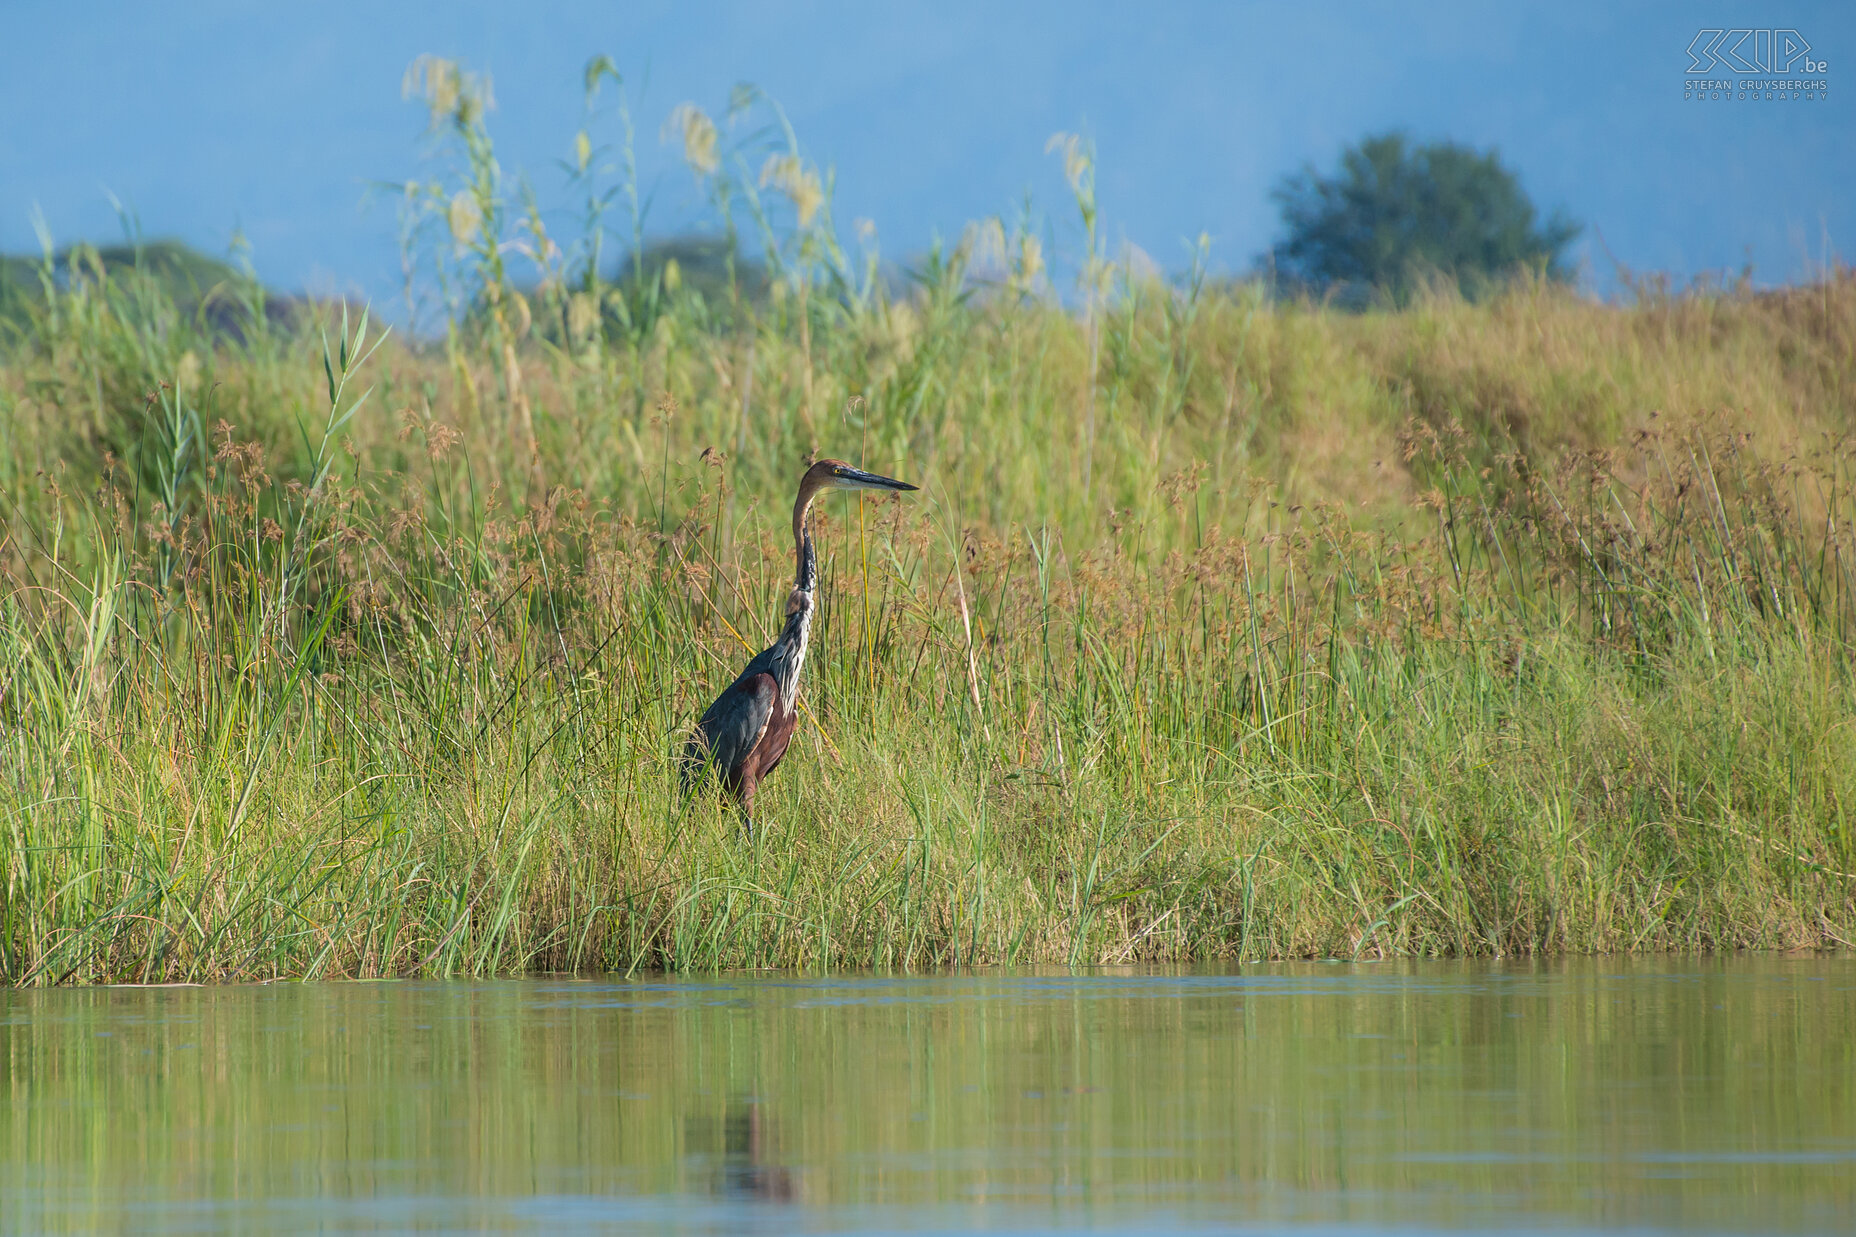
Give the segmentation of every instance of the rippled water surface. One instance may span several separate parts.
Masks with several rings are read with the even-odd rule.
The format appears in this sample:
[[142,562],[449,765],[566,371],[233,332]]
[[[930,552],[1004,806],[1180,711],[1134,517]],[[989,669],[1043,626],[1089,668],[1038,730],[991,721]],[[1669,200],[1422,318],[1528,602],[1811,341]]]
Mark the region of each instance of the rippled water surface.
[[1216,971],[812,977],[764,976],[629,982],[595,979],[0,992],[0,1231],[523,1231],[696,1233],[818,1231],[1338,1229],[1856,1231],[1856,958],[1819,956],[1479,964],[1288,965]]

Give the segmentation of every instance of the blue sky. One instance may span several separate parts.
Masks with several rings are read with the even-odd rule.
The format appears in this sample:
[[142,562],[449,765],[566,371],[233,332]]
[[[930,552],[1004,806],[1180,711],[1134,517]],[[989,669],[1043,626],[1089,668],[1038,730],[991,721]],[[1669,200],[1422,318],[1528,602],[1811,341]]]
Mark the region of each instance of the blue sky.
[[[425,115],[399,95],[403,70],[420,52],[448,55],[493,75],[498,108],[490,120],[505,170],[527,172],[544,204],[571,205],[558,168],[581,122],[581,69],[591,54],[608,53],[629,79],[655,232],[681,231],[696,217],[693,184],[658,132],[671,107],[688,99],[720,114],[734,82],[754,81],[784,104],[810,157],[837,169],[837,218],[875,220],[886,257],[904,258],[977,217],[1010,211],[1030,192],[1061,252],[1078,244],[1057,158],[1043,152],[1054,130],[1085,130],[1098,144],[1101,208],[1110,239],[1133,241],[1169,267],[1184,264],[1186,239],[1208,231],[1221,266],[1240,271],[1278,235],[1270,187],[1306,162],[1329,167],[1344,144],[1391,127],[1498,148],[1543,211],[1560,205],[1590,226],[1581,242],[1599,292],[1612,287],[1604,247],[1629,266],[1686,277],[1753,264],[1760,283],[1788,282],[1856,244],[1855,6],[1847,4],[1173,4],[535,3],[186,0],[175,4],[9,0],[1,13],[10,45],[0,90],[0,251],[32,251],[35,207],[59,242],[120,236],[110,193],[136,211],[146,236],[176,236],[216,252],[242,227],[261,275],[277,287],[369,295],[394,314],[398,264],[392,203],[367,201],[367,184],[432,174],[419,140]],[[1760,103],[1683,101],[1687,48],[1701,26],[1795,27],[1828,65],[1826,100]]]

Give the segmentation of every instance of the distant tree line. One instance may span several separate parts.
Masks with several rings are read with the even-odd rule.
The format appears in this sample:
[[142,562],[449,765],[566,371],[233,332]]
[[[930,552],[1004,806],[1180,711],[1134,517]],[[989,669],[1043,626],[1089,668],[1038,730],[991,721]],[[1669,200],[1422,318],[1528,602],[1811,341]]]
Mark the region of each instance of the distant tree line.
[[263,288],[250,271],[205,254],[177,240],[161,239],[100,246],[77,243],[45,256],[0,255],[0,343],[23,330],[44,306],[46,283],[63,292],[79,282],[120,284],[129,275],[157,290],[175,311],[214,333],[242,337],[259,312],[274,325],[289,324],[305,305],[304,299],[276,293]]
[[[1447,141],[1416,145],[1400,132],[1368,137],[1345,150],[1332,174],[1309,167],[1284,179],[1271,194],[1281,213],[1284,236],[1259,262],[1260,273],[1281,294],[1314,296],[1353,308],[1404,305],[1428,282],[1445,280],[1473,301],[1496,289],[1520,271],[1563,282],[1573,276],[1564,253],[1582,227],[1557,210],[1543,221],[1513,171],[1496,154]],[[255,305],[250,295],[228,297],[224,291],[250,282],[250,276],[174,241],[155,241],[142,246],[72,247],[54,258],[55,279],[81,278],[86,267],[111,274],[131,266],[165,286],[182,312],[203,312],[215,328],[237,332],[239,314]],[[732,255],[714,238],[678,237],[649,242],[616,271],[615,289],[640,294],[688,288],[722,311],[730,284],[755,303],[769,292],[766,268],[748,255]],[[43,263],[39,259],[0,256],[0,330],[21,323],[42,298]],[[285,318],[300,304],[265,292],[262,301],[266,317]]]

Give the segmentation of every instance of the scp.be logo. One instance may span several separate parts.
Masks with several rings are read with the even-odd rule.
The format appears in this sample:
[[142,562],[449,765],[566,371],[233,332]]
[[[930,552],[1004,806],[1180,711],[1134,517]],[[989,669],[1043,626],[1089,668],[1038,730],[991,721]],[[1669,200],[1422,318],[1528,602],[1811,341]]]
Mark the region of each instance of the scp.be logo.
[[1721,69],[1737,73],[1823,73],[1827,71],[1827,61],[1810,57],[1811,45],[1796,29],[1705,28],[1700,30],[1687,48],[1690,63],[1686,73],[1693,75],[1706,74]]

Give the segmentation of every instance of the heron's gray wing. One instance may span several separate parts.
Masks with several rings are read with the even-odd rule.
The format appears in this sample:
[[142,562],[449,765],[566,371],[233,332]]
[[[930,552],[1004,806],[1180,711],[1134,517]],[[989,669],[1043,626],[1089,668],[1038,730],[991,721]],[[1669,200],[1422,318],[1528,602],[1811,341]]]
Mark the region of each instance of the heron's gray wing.
[[772,713],[778,693],[777,683],[770,674],[758,673],[741,677],[715,700],[701,718],[683,756],[683,772],[686,783],[699,772],[705,764],[713,764],[726,779],[731,779],[760,738]]

